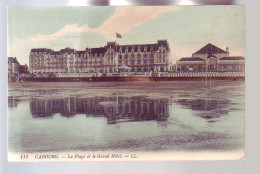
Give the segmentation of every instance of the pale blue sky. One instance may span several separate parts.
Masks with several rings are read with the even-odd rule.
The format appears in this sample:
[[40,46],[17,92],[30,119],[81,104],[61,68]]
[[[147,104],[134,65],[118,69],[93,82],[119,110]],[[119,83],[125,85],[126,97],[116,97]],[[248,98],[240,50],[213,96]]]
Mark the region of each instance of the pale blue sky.
[[30,48],[48,47],[57,50],[66,47],[70,47],[79,50],[83,50],[87,47],[97,47],[104,46],[107,41],[115,40],[115,32],[120,32],[124,38],[116,40],[120,44],[155,43],[159,39],[167,39],[170,45],[171,51],[175,53],[176,59],[190,55],[208,43],[211,43],[223,49],[229,46],[231,55],[239,55],[244,56],[245,49],[244,48],[245,37],[244,32],[244,6],[179,6],[175,9],[161,9],[153,11],[151,8],[131,7],[35,7],[10,7],[8,13],[8,18],[9,24],[8,29],[9,45],[8,56],[16,56],[21,64],[28,63]]

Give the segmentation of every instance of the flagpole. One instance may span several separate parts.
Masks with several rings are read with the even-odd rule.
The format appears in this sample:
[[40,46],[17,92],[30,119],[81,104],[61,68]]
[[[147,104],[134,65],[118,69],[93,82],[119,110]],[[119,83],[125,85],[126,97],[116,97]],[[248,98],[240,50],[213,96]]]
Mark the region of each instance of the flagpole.
[[[115,56],[116,60],[115,59],[116,63],[115,61],[116,64],[116,71],[118,74],[118,57],[117,52]],[[116,43],[117,33],[114,34],[116,34],[115,39],[115,46],[116,48]]]

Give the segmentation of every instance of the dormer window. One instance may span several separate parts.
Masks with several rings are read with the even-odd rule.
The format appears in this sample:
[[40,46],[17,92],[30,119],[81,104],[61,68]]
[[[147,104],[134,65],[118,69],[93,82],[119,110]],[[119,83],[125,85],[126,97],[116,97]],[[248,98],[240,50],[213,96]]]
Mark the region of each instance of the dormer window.
[[141,46],[138,46],[138,53],[142,52],[141,51]]
[[132,46],[131,52],[134,53],[134,46]]

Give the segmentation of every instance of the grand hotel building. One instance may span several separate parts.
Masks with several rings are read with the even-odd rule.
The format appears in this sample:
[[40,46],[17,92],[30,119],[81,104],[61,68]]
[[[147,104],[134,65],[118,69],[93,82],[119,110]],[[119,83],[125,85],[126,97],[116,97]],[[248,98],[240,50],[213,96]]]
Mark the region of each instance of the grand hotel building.
[[154,44],[123,45],[120,45],[115,42],[108,42],[106,46],[98,48],[87,48],[83,51],[78,51],[74,49],[68,48],[62,49],[59,51],[54,51],[54,50],[45,48],[31,49],[29,61],[29,68],[31,73],[90,73],[111,73],[116,72],[121,68],[127,68],[128,71],[137,72],[159,72],[168,71],[171,63],[170,51],[169,46],[167,40],[159,40]]

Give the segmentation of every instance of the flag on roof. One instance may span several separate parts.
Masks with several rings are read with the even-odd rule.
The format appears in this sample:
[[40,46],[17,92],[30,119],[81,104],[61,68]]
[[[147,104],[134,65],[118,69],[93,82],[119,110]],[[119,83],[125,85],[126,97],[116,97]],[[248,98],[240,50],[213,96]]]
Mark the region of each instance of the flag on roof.
[[122,35],[118,33],[116,33],[116,38],[122,38]]

